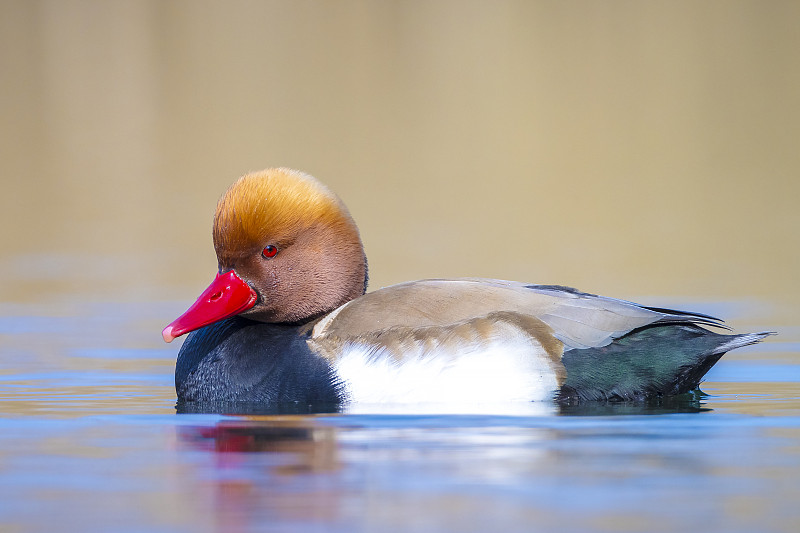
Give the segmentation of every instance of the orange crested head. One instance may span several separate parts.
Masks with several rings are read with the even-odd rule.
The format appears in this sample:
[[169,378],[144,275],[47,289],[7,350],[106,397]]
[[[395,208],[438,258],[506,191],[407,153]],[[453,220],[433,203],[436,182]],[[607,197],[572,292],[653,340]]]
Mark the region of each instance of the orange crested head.
[[364,294],[368,279],[366,258],[357,227],[343,203],[326,187],[309,175],[286,168],[274,168],[243,176],[230,187],[218,202],[214,218],[213,239],[218,261],[218,273],[211,284],[185,313],[166,327],[162,333],[164,340],[168,342],[181,335],[236,315],[259,321],[273,323],[307,323]]
[[217,315],[222,316],[232,310],[249,318],[266,322],[301,322],[321,315],[364,293],[367,281],[367,262],[358,229],[342,201],[325,186],[310,175],[286,168],[275,168],[248,174],[238,179],[224,194],[218,202],[214,218],[213,239],[218,262],[220,281],[211,288],[208,299],[216,301],[231,291],[219,289],[232,284],[239,286],[235,294],[241,296]]
[[296,236],[311,227],[318,226],[332,227],[349,226],[355,229],[355,225],[343,203],[326,187],[310,175],[287,168],[274,168],[244,175],[231,185],[218,202],[214,218],[213,236],[214,246],[221,264],[227,264],[237,256],[249,254],[262,248],[267,242],[283,247],[292,243]]

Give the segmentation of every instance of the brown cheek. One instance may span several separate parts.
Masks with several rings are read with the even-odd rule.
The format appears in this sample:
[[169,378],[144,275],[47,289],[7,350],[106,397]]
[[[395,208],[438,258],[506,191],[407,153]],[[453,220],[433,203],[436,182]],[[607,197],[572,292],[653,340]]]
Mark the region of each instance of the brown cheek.
[[259,291],[269,291],[273,284],[272,280],[274,277],[274,270],[267,265],[251,265],[249,271],[249,276],[248,278]]
[[286,298],[286,292],[291,284],[289,277],[285,275],[285,268],[277,261],[273,260],[264,263],[259,270],[258,276],[253,278],[255,286],[261,296],[262,307],[265,309],[273,309],[279,305],[282,300]]

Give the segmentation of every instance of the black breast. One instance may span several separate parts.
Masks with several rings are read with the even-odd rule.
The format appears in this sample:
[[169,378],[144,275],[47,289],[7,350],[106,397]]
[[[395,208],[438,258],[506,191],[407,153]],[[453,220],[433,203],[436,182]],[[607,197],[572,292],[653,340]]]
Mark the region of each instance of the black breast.
[[311,352],[299,327],[255,322],[239,317],[233,317],[192,332],[181,347],[176,364],[175,382],[179,405],[189,402],[246,402],[264,405],[294,404],[328,406],[340,403],[341,386],[328,363]]

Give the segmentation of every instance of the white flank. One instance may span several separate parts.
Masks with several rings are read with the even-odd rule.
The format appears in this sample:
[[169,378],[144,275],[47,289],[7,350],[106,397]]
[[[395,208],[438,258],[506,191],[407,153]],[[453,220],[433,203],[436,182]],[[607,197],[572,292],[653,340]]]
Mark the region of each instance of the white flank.
[[349,344],[333,368],[344,384],[349,402],[367,404],[478,404],[500,404],[510,402],[550,401],[558,387],[556,376],[549,357],[538,342],[522,334],[504,338],[496,338],[480,345],[460,345],[457,353],[450,352],[441,347],[420,354],[406,355],[401,364],[381,349],[361,344]]

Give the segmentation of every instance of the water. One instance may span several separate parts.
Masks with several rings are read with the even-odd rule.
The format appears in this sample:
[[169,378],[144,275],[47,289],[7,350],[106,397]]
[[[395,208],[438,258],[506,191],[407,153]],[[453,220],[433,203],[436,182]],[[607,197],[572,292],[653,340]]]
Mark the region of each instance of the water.
[[46,314],[35,304],[5,305],[0,318],[0,530],[5,531],[243,531],[676,531],[694,529],[724,532],[796,532],[800,524],[800,364],[797,328],[787,328],[779,338],[726,355],[709,376],[701,394],[670,403],[592,406],[560,412],[553,405],[533,406],[527,411],[495,409],[488,414],[404,414],[401,407],[371,414],[225,416],[217,414],[176,414],[172,375],[176,347],[158,342],[158,328],[181,303],[99,303],[50,305]]

